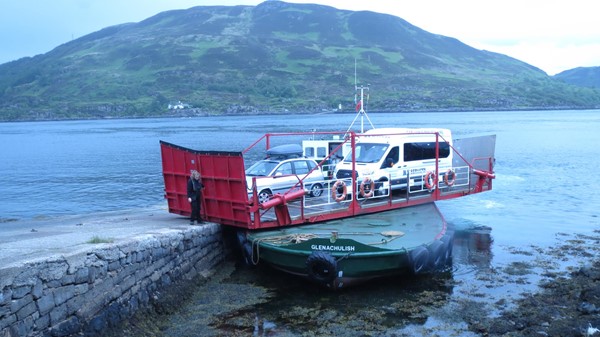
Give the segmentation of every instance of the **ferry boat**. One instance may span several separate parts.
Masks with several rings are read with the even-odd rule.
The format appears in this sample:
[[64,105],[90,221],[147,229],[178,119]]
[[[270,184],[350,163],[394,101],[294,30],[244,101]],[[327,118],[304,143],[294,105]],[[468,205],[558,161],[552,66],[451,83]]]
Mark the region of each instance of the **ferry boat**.
[[334,289],[355,285],[376,278],[400,274],[419,274],[444,270],[451,265],[454,232],[448,229],[445,221],[434,202],[355,217],[349,220],[343,219],[308,225],[285,227],[263,231],[238,232],[238,238],[246,264],[253,265],[266,262],[277,269],[303,277],[318,284]]
[[[200,171],[204,186],[202,214],[205,220],[228,226],[237,231],[238,240],[245,259],[250,264],[267,263],[281,270],[302,276],[325,286],[336,289],[376,277],[405,272],[420,273],[438,270],[448,265],[452,251],[452,233],[435,205],[436,201],[451,199],[491,190],[494,177],[495,134],[454,140],[449,129],[374,128],[364,131],[364,118],[368,119],[364,107],[365,92],[369,88],[355,86],[359,97],[357,118],[361,118],[361,132],[350,130],[325,132],[268,133],[240,152],[191,149],[161,141],[162,166],[169,212],[188,216],[191,210],[186,195],[186,184],[191,170]],[[272,153],[276,145],[290,144],[285,139],[301,140],[303,154],[294,153],[294,157],[307,157],[317,164],[297,166],[291,161],[287,170],[274,171],[269,174],[246,176],[245,154],[259,146]],[[294,183],[283,191],[269,193],[268,186],[291,178]],[[324,177],[314,181],[315,172]]]

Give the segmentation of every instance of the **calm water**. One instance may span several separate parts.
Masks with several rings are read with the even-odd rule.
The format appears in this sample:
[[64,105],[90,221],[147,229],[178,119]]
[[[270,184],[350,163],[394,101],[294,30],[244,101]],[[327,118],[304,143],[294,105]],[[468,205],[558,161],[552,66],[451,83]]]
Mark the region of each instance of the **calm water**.
[[[458,199],[437,203],[448,222],[457,229],[453,279],[458,283],[475,278],[481,271],[502,267],[514,261],[514,249],[551,248],[562,235],[587,234],[600,229],[599,210],[600,201],[598,180],[594,171],[600,164],[598,147],[600,124],[600,110],[588,111],[483,112],[452,113],[370,114],[374,126],[433,127],[446,127],[451,129],[455,138],[487,134],[497,134],[496,159],[496,178],[493,191]],[[53,122],[0,123],[0,225],[9,219],[26,222],[31,218],[50,217],[153,206],[164,204],[159,139],[191,148],[205,150],[243,150],[266,132],[305,131],[345,131],[354,118],[353,114],[279,117],[223,117],[215,118],[118,120]],[[506,288],[492,287],[484,291],[489,296],[506,294]],[[453,290],[458,294],[474,285],[461,285]]]

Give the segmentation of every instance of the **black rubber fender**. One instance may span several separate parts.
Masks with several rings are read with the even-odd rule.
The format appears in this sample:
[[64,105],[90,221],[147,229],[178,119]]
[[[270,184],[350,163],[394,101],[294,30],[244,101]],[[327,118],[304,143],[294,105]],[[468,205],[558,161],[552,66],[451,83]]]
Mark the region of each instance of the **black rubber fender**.
[[337,262],[333,256],[329,252],[323,251],[313,251],[306,261],[307,276],[312,280],[319,283],[328,284],[334,281],[337,276]]
[[420,274],[425,273],[429,271],[430,262],[430,258],[429,250],[423,246],[419,246],[409,252],[409,261],[410,267],[414,275],[415,274]]
[[454,238],[454,231],[447,231],[445,235],[441,238],[441,240],[444,244],[445,260],[445,262],[447,266],[451,266],[452,264],[452,257]]
[[253,258],[253,254],[252,243],[248,241],[243,244],[242,249],[242,256],[243,254],[244,261],[248,266],[252,266],[254,265]]
[[243,259],[244,263],[249,266],[253,266],[252,257],[252,243],[248,240],[245,232],[243,231],[238,231],[236,234],[237,239],[238,243]]
[[236,235],[237,241],[240,247],[242,247],[244,243],[248,241],[247,236],[246,238],[246,233],[243,231],[240,230],[236,232]]
[[439,240],[435,240],[427,248],[429,252],[430,256],[430,266],[431,270],[439,270],[443,268],[446,263],[446,257],[444,247],[444,243]]

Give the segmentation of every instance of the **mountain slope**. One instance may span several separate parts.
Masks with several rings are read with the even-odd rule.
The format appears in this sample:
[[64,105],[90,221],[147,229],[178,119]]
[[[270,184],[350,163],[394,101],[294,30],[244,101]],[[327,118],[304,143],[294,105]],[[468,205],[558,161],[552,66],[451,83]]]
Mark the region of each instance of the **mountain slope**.
[[586,108],[600,106],[600,91],[571,86],[551,78],[535,67],[503,55],[474,49],[455,39],[429,33],[397,17],[365,11],[353,12],[325,6],[268,1],[256,6],[211,6],[164,12],[138,23],[109,27],[60,46],[46,54],[0,65],[0,115],[3,120],[30,119],[129,117],[166,115],[169,102],[181,101],[197,108],[191,112],[200,114],[309,112],[331,110],[341,104],[348,110],[353,108],[354,65],[356,59],[358,83],[372,85],[370,110],[389,111],[548,108]]
[[575,85],[583,87],[596,88],[600,88],[600,67],[578,67],[578,68],[567,70],[553,76],[554,78],[569,84]]

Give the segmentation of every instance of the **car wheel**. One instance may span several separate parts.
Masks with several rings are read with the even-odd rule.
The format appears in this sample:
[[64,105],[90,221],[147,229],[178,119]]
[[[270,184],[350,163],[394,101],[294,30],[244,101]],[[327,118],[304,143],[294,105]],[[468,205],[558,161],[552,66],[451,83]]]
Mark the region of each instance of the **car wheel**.
[[310,196],[313,197],[317,197],[321,196],[323,192],[323,188],[321,184],[316,183],[312,185],[310,189]]
[[384,187],[388,180],[386,179],[381,179],[377,181],[375,185],[375,195],[377,196],[381,196],[388,195],[389,191],[388,192],[388,188]]
[[266,189],[265,190],[261,190],[258,194],[258,201],[259,203],[263,203],[271,199],[272,195],[272,193],[270,190]]

